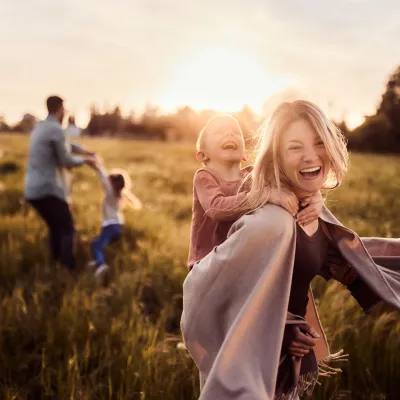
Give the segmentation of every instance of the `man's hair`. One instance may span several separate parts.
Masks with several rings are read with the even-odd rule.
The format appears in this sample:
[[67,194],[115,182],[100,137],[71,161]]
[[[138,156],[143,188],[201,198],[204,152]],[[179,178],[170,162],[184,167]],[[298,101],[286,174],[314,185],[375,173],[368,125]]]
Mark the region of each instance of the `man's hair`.
[[51,96],[49,97],[48,97],[46,102],[48,111],[49,114],[53,114],[55,113],[62,107],[63,103],[63,99],[58,96]]

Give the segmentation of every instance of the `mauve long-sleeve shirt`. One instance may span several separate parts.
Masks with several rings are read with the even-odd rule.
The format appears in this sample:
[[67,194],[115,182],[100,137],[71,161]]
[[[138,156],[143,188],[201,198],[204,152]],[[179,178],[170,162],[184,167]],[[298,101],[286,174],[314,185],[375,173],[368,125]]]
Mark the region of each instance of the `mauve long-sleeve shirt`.
[[[214,247],[219,245],[225,241],[229,230],[234,222],[241,216],[241,212],[236,209],[239,204],[245,199],[246,195],[250,188],[250,180],[241,186],[242,179],[231,181],[227,181],[223,179],[214,172],[206,168],[202,168],[196,172],[194,177],[193,194],[192,219],[188,263],[188,268],[191,269],[193,265],[207,255]],[[244,168],[241,172],[242,178],[251,172],[252,166]]]

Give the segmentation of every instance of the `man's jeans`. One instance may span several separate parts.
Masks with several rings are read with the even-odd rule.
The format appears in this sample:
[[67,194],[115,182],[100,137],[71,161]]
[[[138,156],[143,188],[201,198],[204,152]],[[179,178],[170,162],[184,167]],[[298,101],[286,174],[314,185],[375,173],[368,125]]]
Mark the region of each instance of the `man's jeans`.
[[50,245],[52,256],[55,261],[59,261],[62,265],[72,270],[75,268],[74,245],[74,225],[72,215],[68,203],[54,196],[48,196],[38,199],[26,199],[38,213],[45,222],[48,228],[49,233]]

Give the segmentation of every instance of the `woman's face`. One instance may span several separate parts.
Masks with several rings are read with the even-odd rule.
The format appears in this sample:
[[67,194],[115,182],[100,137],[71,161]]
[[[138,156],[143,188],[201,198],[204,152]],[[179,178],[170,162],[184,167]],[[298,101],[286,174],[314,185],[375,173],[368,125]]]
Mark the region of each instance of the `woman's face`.
[[289,182],[292,189],[298,197],[303,197],[311,195],[322,188],[330,168],[330,163],[328,155],[322,140],[317,133],[312,128],[308,121],[302,119],[293,122],[282,136],[279,146],[279,158],[281,167]]

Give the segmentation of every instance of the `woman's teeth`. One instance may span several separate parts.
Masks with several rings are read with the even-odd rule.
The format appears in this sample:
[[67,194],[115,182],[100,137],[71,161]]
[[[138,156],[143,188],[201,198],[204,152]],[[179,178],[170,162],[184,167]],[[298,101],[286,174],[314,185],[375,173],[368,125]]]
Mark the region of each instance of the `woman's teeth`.
[[303,176],[307,177],[317,176],[321,169],[321,167],[310,167],[312,168],[307,168],[300,170],[300,174]]

